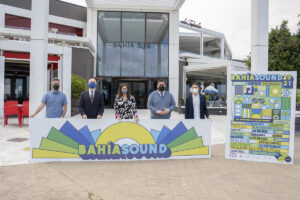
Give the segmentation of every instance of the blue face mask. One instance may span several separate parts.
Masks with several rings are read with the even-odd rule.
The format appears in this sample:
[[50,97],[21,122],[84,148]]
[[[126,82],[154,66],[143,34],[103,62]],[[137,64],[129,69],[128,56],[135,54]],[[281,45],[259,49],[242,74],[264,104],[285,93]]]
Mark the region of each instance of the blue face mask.
[[88,85],[89,88],[96,88],[96,83],[92,82],[91,81]]

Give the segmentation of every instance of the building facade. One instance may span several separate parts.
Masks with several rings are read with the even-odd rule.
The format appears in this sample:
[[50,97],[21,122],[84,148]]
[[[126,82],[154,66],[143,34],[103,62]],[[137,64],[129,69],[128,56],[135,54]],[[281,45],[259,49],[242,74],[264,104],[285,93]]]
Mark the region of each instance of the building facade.
[[95,73],[99,80],[99,87],[102,88],[107,106],[112,106],[117,91],[120,84],[126,82],[130,88],[137,101],[138,108],[146,108],[148,96],[152,91],[156,90],[156,81],[162,78],[166,80],[170,91],[176,97],[178,97],[179,89],[179,31],[179,9],[185,0],[171,0],[167,1],[159,0],[154,3],[150,0],[142,1],[136,1],[130,0],[119,2],[100,0],[87,0],[87,34],[91,39],[93,44],[96,48],[95,67]]
[[[150,0],[137,1],[131,0],[122,1],[92,0],[86,0],[87,7],[83,7],[56,0],[49,0],[48,46],[47,79],[48,90],[50,90],[50,83],[53,77],[59,77],[62,81],[62,90],[67,96],[69,102],[71,102],[71,73],[76,74],[87,80],[91,77],[97,77],[98,89],[103,91],[106,107],[112,107],[117,90],[121,83],[127,83],[136,99],[138,108],[146,108],[148,96],[152,91],[156,90],[156,83],[159,78],[167,81],[168,89],[174,96],[177,104],[189,94],[189,87],[192,82],[197,81],[206,86],[213,83],[220,92],[222,96],[226,97],[226,75],[228,70],[234,69],[247,70],[243,63],[232,61],[232,55],[229,44],[223,34],[183,21],[179,21],[179,10],[185,0],[158,0],[154,3]],[[33,0],[0,0],[0,80],[1,84],[0,91],[0,105],[2,109],[4,101],[14,100],[20,95],[25,99],[29,99],[30,78],[30,59],[31,17],[36,16],[31,12]],[[67,116],[71,114],[69,105]]]
[[[235,60],[232,59],[232,52],[224,34],[213,30],[207,29],[196,24],[191,20],[184,20],[179,23],[180,31],[179,36],[180,64],[179,68],[180,80],[179,98],[184,100],[188,94],[189,96],[189,89],[193,82],[198,82],[202,87],[202,92],[207,86],[212,85],[218,90],[218,97],[222,97],[226,102],[227,94],[227,74],[231,71],[248,71],[250,70],[243,61]],[[220,106],[216,104],[213,106]]]
[[[94,76],[94,63],[95,50],[90,41],[86,36],[86,25],[87,11],[85,7],[75,5],[56,0],[49,0],[48,45],[47,52],[48,56],[47,77],[47,89],[50,90],[50,83],[53,78],[57,77],[61,79],[61,90],[66,93],[68,102],[71,102],[71,73],[76,74],[86,79],[90,77]],[[32,0],[0,0],[0,80],[1,84],[0,91],[0,107],[1,109],[0,116],[3,117],[3,107],[4,101],[15,100],[19,95],[25,100],[30,100],[29,96],[30,70],[30,44],[32,16],[33,14],[31,10],[32,4]],[[67,115],[71,116],[71,108],[69,105]]]

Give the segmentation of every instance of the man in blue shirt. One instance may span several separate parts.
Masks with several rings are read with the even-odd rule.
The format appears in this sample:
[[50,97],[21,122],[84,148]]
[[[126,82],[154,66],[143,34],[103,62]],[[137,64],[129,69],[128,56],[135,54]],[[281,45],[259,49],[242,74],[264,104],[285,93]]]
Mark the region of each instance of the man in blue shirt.
[[46,118],[63,118],[65,115],[67,111],[67,100],[65,95],[63,92],[59,91],[60,81],[58,78],[55,78],[52,82],[52,86],[53,90],[46,93],[43,97],[42,102],[35,112],[35,113],[30,116],[31,118],[35,117],[46,105]]
[[150,109],[151,113],[151,119],[169,119],[171,115],[171,112],[174,110],[175,106],[175,100],[172,94],[167,91],[166,90],[166,84],[164,80],[158,80],[157,85],[158,90],[151,93],[148,99],[147,107]]

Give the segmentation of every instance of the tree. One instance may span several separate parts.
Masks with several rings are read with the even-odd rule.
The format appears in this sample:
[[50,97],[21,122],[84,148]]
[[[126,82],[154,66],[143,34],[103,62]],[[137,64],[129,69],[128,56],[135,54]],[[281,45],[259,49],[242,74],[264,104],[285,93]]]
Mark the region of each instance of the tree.
[[77,75],[73,74],[72,73],[71,93],[72,99],[79,99],[80,96],[82,92],[86,91],[87,89],[87,85],[86,80]]
[[[288,26],[288,21],[284,20],[279,27],[273,28],[269,34],[269,71],[297,71],[298,76],[297,85],[300,89],[300,27],[296,34],[292,34]],[[251,64],[251,54],[244,59],[246,63],[250,68]],[[300,26],[300,20],[298,24]]]

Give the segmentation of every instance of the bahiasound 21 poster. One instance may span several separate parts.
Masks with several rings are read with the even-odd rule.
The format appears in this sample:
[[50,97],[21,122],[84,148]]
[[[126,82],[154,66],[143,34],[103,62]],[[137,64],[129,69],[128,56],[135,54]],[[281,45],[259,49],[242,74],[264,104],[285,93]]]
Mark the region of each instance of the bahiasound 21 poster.
[[292,164],[294,157],[295,112],[295,109],[297,78],[296,72],[271,72],[261,73],[235,72],[228,75],[228,111],[227,120],[228,126],[227,130],[226,151],[225,158],[232,159],[269,162],[275,163]]

